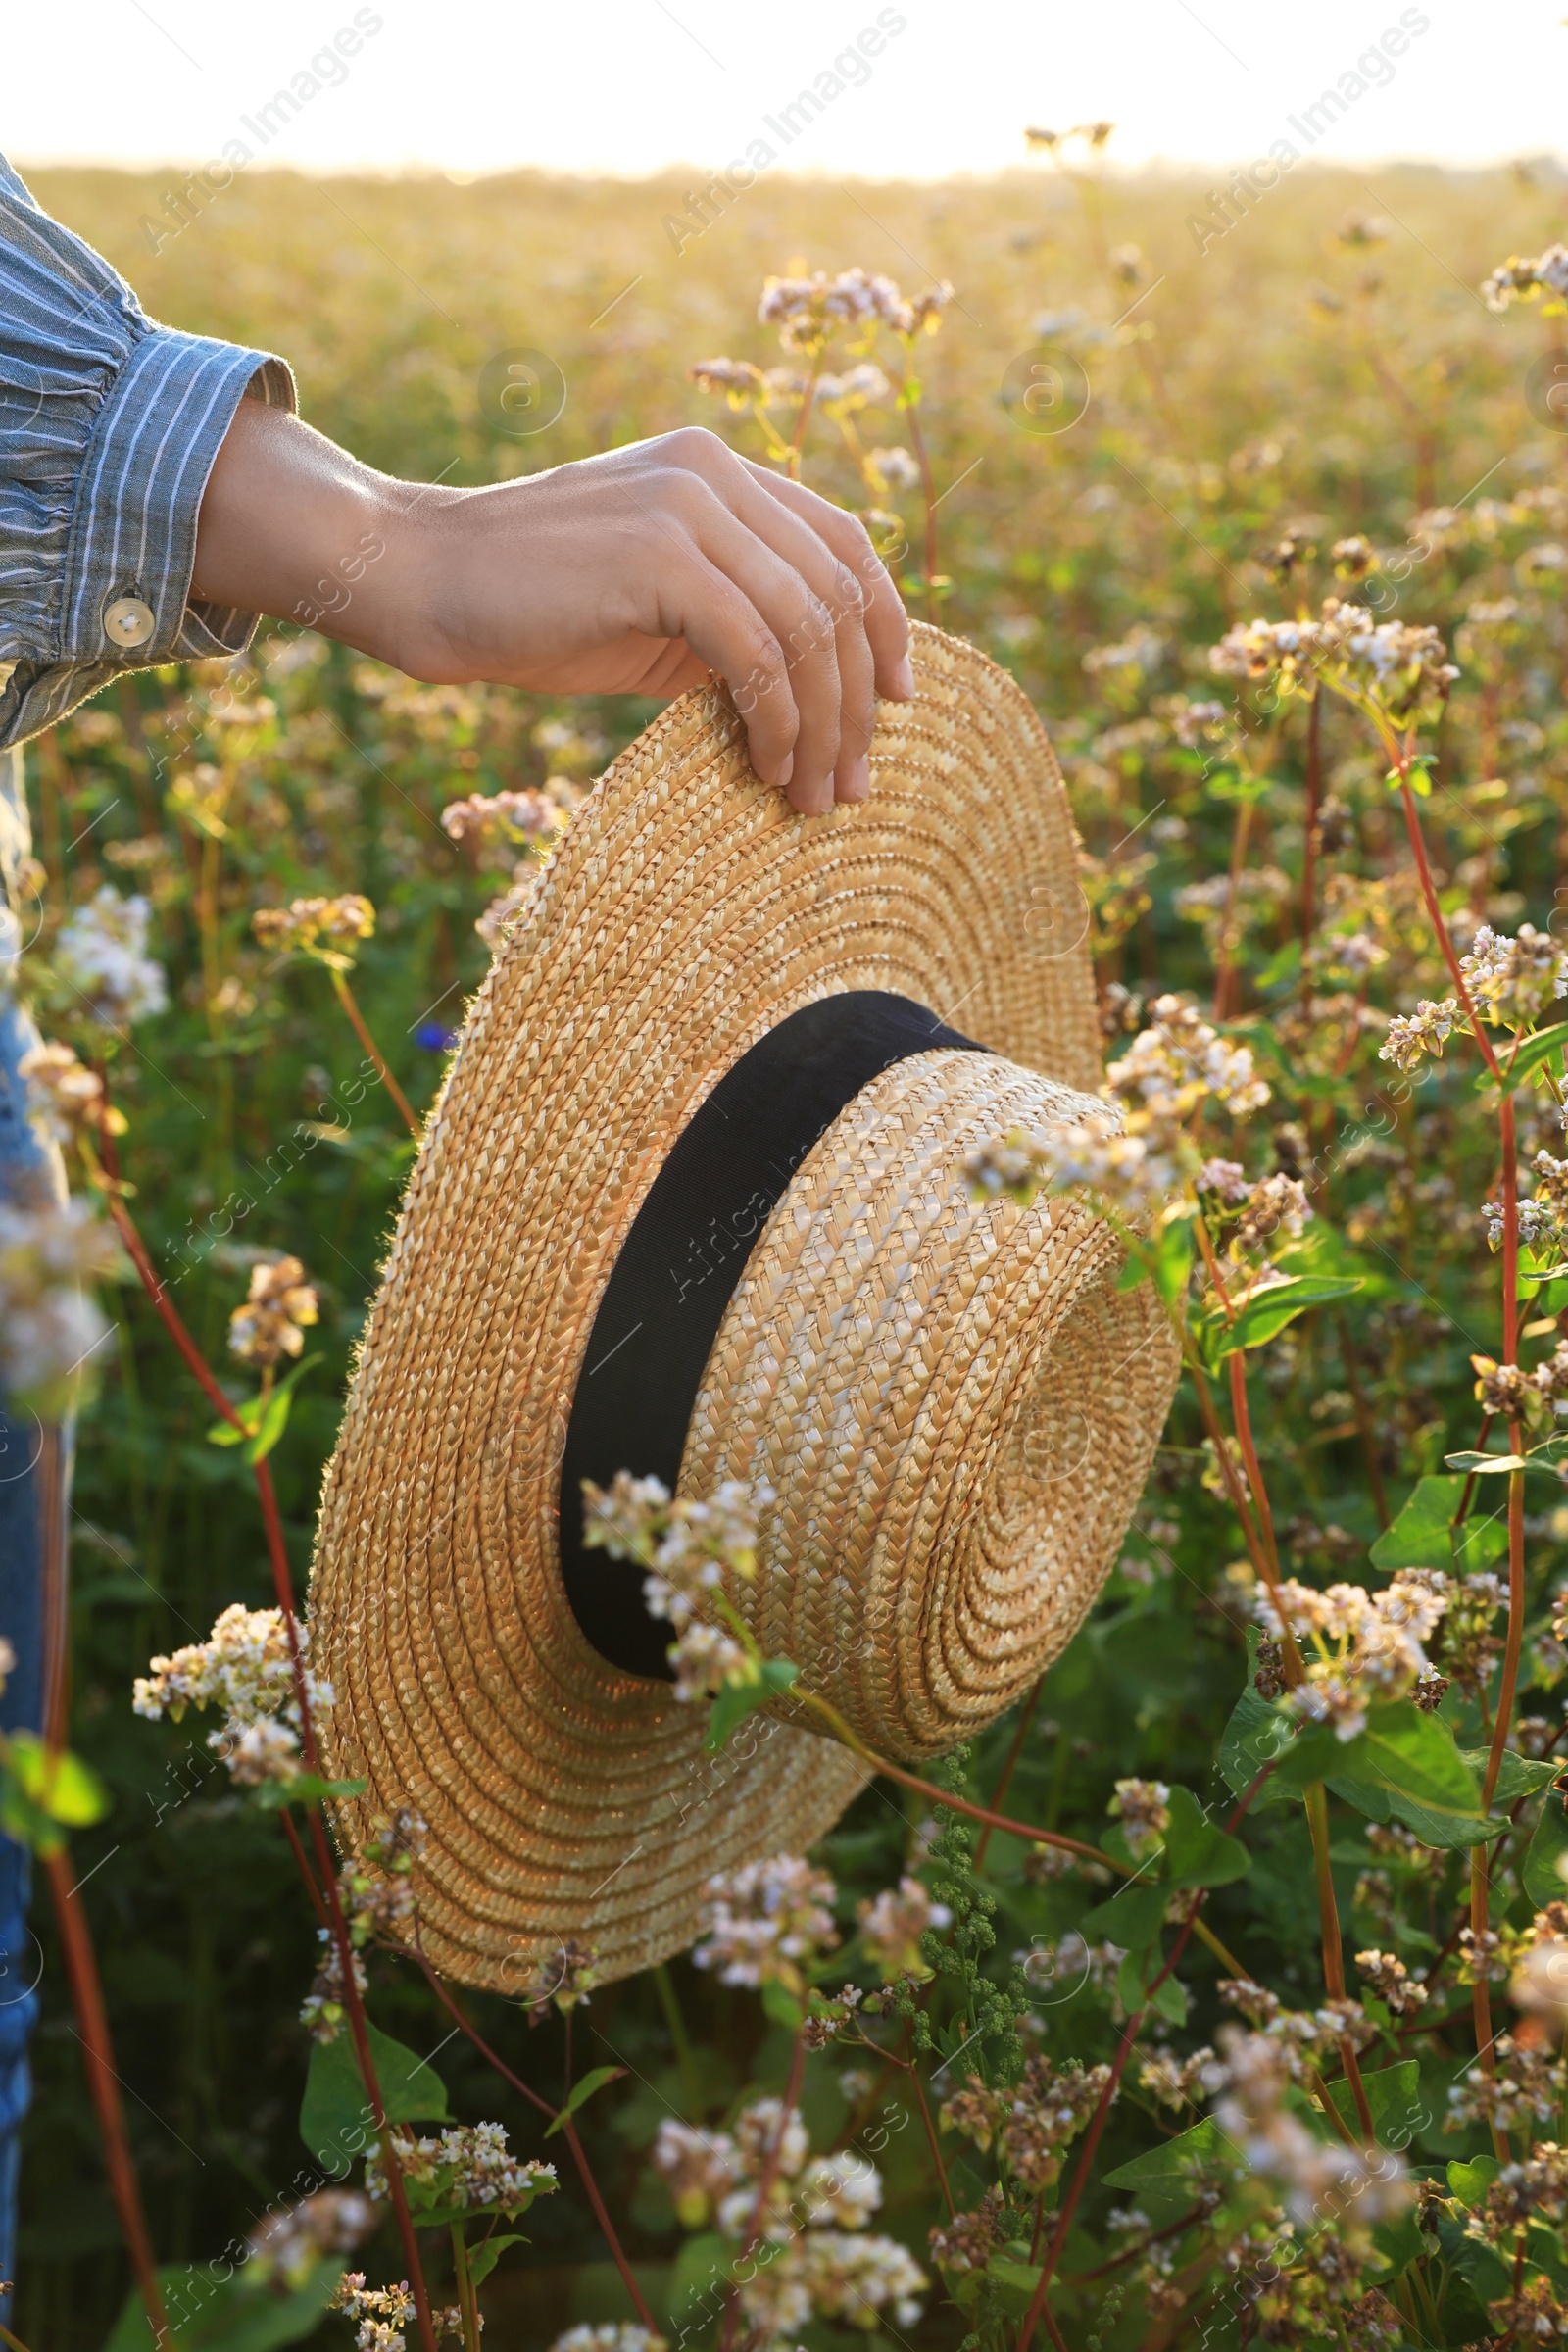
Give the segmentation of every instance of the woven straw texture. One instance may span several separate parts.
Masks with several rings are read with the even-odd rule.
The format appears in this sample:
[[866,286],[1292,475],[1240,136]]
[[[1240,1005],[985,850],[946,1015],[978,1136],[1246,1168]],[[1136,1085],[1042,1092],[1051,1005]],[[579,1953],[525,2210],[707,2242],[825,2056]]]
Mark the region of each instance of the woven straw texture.
[[846,989],[891,990],[927,1005],[993,1053],[935,1052],[895,1067],[858,1097],[808,1157],[757,1245],[711,1351],[690,1435],[681,1490],[764,1475],[777,1491],[757,1586],[737,1595],[765,1639],[872,1743],[906,1756],[939,1751],[1000,1712],[1066,1642],[1112,1559],[1163,1421],[1176,1367],[1149,1288],[1117,1296],[1110,1240],[1077,1203],[975,1206],[960,1172],[965,1152],[1100,1083],[1100,1052],[1072,824],[1050,744],[1016,686],[973,648],[916,626],[914,704],[880,707],[868,803],[807,820],[754,779],[728,698],[707,689],[674,703],[608,771],[548,865],[480,990],[419,1152],[327,1476],[312,1588],[313,1654],[337,1690],[324,1738],[331,1772],[369,1783],[340,1820],[349,1843],[396,1803],[416,1805],[430,1829],[417,1882],[422,1944],[433,1965],[466,1983],[518,1992],[569,1937],[593,1943],[610,1978],[651,1964],[693,1939],[704,1880],[761,1854],[804,1848],[831,1825],[866,1777],[851,1752],[782,1717],[754,1718],[718,1759],[702,1752],[703,1711],[609,1666],[585,1643],[565,1603],[556,1553],[557,1472],[590,1326],[619,1248],[674,1139],[726,1068],[804,1003]]

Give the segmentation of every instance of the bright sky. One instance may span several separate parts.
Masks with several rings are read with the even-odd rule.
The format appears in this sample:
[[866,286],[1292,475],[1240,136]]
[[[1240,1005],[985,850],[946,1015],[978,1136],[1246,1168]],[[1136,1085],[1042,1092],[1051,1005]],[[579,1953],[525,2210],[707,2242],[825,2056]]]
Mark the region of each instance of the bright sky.
[[[802,0],[768,9],[723,0],[594,0],[550,9],[485,0],[268,0],[266,7],[176,0],[73,0],[63,15],[36,7],[8,11],[0,145],[15,161],[204,162],[235,137],[256,148],[242,124],[302,75],[321,85],[264,142],[267,160],[317,170],[432,166],[464,173],[531,166],[634,175],[685,161],[716,169],[761,137],[793,168],[888,177],[991,171],[1022,160],[1022,125],[1113,120],[1111,157],[1128,166],[1159,159],[1235,164],[1264,153],[1288,120],[1348,74],[1365,85],[1312,151],[1322,157],[1477,162],[1568,149],[1564,0],[1442,0],[1407,9],[1397,0]],[[765,125],[879,21],[889,32],[873,63],[839,73],[840,90],[784,152]],[[1356,74],[1357,61],[1400,23],[1412,31],[1396,63]],[[370,29],[346,65],[310,66],[355,21]]]

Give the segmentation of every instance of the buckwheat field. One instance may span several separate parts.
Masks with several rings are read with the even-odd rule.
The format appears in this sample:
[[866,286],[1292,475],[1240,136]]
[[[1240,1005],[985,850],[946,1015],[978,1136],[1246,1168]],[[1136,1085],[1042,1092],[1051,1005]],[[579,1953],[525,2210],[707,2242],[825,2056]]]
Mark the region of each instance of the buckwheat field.
[[[75,1208],[0,1229],[0,1370],[52,1448],[77,1410],[70,1594],[71,1757],[11,1740],[3,1806],[67,1899],[35,1906],[42,2003],[14,2337],[36,2351],[184,2347],[496,2345],[539,2352],[830,2352],[869,2338],[905,2352],[1518,2345],[1568,2341],[1568,1827],[1562,1790],[1568,1654],[1568,254],[1558,174],[1291,170],[1230,190],[1115,172],[1111,127],[1036,134],[996,179],[919,186],[761,179],[736,195],[672,182],[318,180],[257,172],[183,206],[158,177],[43,171],[34,188],[173,324],[289,354],[308,418],[374,464],[419,480],[491,481],[681,425],[706,427],[862,514],[915,613],[973,640],[1015,675],[1052,730],[1083,842],[1079,869],[1041,892],[1034,954],[1093,945],[1116,1122],[997,1137],[970,1164],[977,1199],[1088,1185],[1182,1335],[1184,1378],[1124,1554],[1082,1632],[1018,1711],[929,1771],[877,1776],[829,1838],[716,1880],[691,1954],[611,1985],[584,1945],[550,1952],[510,1999],[446,1988],[420,1965],[412,1814],[347,1868],[330,1844],[303,1593],[320,1477],[392,1219],[467,998],[574,804],[656,706],[416,685],[311,633],[377,555],[357,550],[295,627],[265,622],[250,658],[129,678],[27,749],[37,861],[23,983],[48,1044],[29,1074],[33,1113],[68,1150]],[[657,1575],[690,1705],[710,1710],[715,1783],[781,1666],[705,1607],[712,1559],[746,1567],[749,1522],[620,1483],[595,1501],[594,1538]]]

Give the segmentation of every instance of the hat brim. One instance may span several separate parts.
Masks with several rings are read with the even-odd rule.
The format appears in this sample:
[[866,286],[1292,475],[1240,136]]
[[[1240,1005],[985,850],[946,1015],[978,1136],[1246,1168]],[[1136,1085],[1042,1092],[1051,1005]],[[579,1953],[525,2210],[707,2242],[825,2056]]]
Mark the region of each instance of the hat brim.
[[614,762],[579,811],[495,956],[431,1115],[363,1347],[324,1494],[311,1594],[313,1657],[337,1693],[323,1736],[330,1771],[368,1783],[339,1824],[352,1844],[398,1803],[416,1807],[429,1827],[417,1880],[421,1943],[432,1965],[466,1983],[517,1992],[568,1938],[593,1943],[607,1978],[654,1963],[693,1939],[704,1880],[763,1853],[804,1849],[830,1827],[866,1778],[851,1753],[789,1723],[755,1717],[719,1758],[704,1753],[705,1710],[608,1665],[579,1634],[559,1576],[557,1475],[588,1334],[619,1247],[674,1139],[726,1068],[790,1012],[835,991],[887,990],[912,999],[1007,1058],[1087,1092],[1100,1083],[1101,1049],[1073,826],[1050,742],[1015,682],[972,647],[916,625],[913,703],[880,706],[867,802],[805,819],[752,775],[734,707],[712,688],[677,701]]

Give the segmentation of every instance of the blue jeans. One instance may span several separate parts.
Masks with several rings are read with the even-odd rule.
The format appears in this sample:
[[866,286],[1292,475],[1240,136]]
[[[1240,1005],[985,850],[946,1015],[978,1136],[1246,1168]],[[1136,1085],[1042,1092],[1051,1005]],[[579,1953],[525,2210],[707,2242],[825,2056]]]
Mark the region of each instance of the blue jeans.
[[[40,1433],[34,1416],[19,1409],[8,1412],[0,1396],[0,1634],[11,1643],[16,1662],[0,1700],[0,1729],[41,1726],[42,1635],[42,1574],[40,1501],[36,1474]],[[30,1857],[24,1849],[0,1837],[0,2281],[14,2279],[21,2128],[31,2097],[27,2048],[38,2011],[39,1948],[26,1924]],[[36,1039],[38,1034],[10,992],[8,977],[18,947],[17,918],[0,895],[0,1203],[33,1208],[62,1196],[65,1184],[58,1154],[40,1144],[27,1122],[24,1085],[17,1066]],[[0,2300],[0,2319],[10,2320],[10,2294]]]

